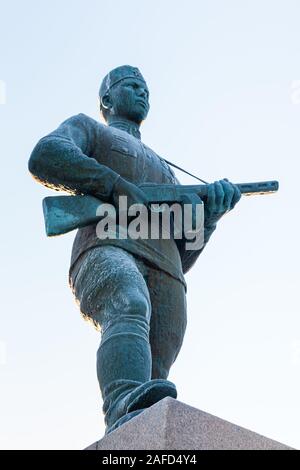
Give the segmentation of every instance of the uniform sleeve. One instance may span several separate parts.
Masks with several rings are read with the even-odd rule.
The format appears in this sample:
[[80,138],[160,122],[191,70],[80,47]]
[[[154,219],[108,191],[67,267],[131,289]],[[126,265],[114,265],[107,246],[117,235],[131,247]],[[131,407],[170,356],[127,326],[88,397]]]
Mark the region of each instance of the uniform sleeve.
[[53,189],[66,191],[72,194],[90,194],[106,201],[110,201],[114,185],[119,176],[116,172],[106,166],[99,163],[93,158],[93,150],[96,138],[99,138],[99,134],[101,127],[97,122],[83,114],[79,114],[68,119],[61,124],[57,129],[41,139],[34,148],[29,160],[28,168],[33,177],[39,182],[45,186]]
[[204,249],[208,242],[211,236],[215,229],[215,227],[207,228],[209,227],[204,227],[204,244],[200,250],[188,250],[185,248],[186,238],[175,240],[180,254],[183,272],[185,274],[191,269]]
[[[181,239],[176,239],[175,241],[180,254],[183,272],[185,274],[191,269],[196,262],[198,258],[203,251],[216,227],[217,226],[211,226],[209,227],[204,225],[204,244],[200,250],[187,250],[185,247],[187,241],[184,237]],[[179,180],[176,177],[176,184],[180,184]]]

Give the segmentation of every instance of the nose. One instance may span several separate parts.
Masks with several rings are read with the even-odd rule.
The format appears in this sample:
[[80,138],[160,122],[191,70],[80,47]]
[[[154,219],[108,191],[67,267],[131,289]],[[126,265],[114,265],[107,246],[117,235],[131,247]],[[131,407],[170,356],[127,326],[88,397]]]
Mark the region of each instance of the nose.
[[143,88],[139,88],[138,93],[139,96],[145,98],[147,98],[147,90]]

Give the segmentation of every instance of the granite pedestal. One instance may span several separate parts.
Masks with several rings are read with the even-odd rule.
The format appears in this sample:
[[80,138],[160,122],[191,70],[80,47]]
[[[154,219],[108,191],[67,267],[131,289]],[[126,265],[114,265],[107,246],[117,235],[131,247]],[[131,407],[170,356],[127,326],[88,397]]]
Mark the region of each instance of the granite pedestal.
[[149,408],[108,435],[91,445],[85,450],[181,450],[185,449],[192,450],[284,450],[292,449],[287,446],[207,413],[192,407],[172,398],[167,397]]

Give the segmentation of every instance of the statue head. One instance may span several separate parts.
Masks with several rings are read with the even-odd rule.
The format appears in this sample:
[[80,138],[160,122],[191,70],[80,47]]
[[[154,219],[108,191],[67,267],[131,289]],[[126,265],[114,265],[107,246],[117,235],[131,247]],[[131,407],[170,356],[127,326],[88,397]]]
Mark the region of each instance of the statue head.
[[105,76],[100,87],[99,93],[100,103],[100,110],[104,118],[108,123],[113,117],[126,119],[140,125],[146,118],[150,108],[149,101],[149,91],[146,82],[138,68],[127,65],[123,65],[114,69]]

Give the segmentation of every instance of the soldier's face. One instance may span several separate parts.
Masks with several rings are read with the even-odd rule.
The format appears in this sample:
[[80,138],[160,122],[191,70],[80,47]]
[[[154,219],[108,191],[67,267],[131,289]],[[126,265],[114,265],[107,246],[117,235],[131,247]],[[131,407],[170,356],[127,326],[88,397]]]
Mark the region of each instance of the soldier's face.
[[122,117],[140,124],[146,118],[150,108],[149,101],[149,91],[146,83],[141,80],[132,78],[127,78],[115,85],[110,91],[112,103],[115,115]]

